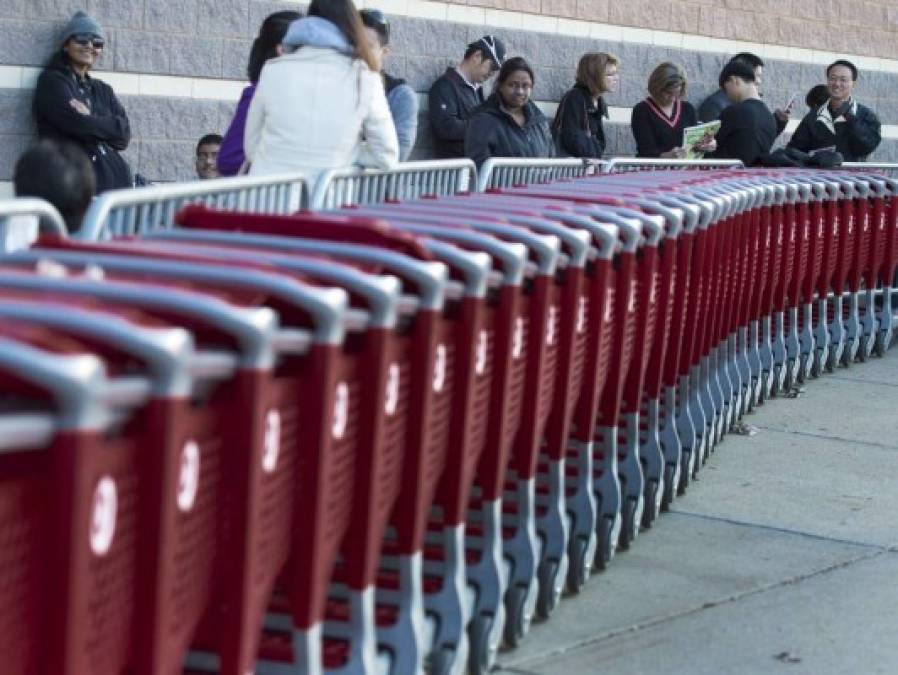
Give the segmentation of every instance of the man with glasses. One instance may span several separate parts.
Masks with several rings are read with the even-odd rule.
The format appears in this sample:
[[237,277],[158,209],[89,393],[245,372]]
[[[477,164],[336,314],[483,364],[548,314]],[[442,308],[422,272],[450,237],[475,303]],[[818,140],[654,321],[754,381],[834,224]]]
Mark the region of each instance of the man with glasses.
[[869,108],[857,102],[852,95],[858,76],[858,69],[849,61],[840,59],[832,63],[826,70],[829,99],[818,108],[811,110],[802,120],[787,146],[807,153],[823,149],[834,149],[840,153],[845,161],[865,161],[881,142],[881,125],[875,113]]
[[438,158],[456,158],[465,156],[464,143],[469,120],[474,110],[484,103],[483,84],[497,72],[505,60],[506,48],[502,41],[494,36],[488,35],[467,46],[462,62],[456,67],[450,68],[434,82],[429,93],[429,118],[434,139],[435,153]]
[[399,143],[400,163],[407,160],[414,146],[417,133],[418,119],[418,98],[414,90],[403,80],[387,74],[383,68],[383,63],[390,51],[390,25],[383,13],[376,9],[362,9],[360,13],[370,47],[380,65],[384,88]]

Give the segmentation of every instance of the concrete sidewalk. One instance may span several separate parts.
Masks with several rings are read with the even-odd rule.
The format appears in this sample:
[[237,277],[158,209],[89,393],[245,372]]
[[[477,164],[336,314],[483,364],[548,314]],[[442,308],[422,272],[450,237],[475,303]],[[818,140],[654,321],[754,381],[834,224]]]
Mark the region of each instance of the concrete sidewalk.
[[500,655],[500,672],[526,674],[633,673],[696,674],[786,673],[795,674],[898,673],[898,348],[886,356],[809,382],[799,399],[773,399],[744,420],[760,429],[756,436],[727,436],[687,491],[650,531],[643,532],[628,552],[620,552],[606,573],[593,576],[579,596],[565,598],[550,620],[534,626],[521,648]]

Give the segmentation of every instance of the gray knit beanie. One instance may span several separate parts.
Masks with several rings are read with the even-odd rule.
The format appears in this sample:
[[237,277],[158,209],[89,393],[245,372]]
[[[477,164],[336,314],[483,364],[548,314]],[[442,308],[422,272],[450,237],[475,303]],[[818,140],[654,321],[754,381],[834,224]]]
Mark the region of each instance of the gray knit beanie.
[[72,36],[80,34],[86,34],[105,39],[102,29],[98,22],[88,15],[85,11],[78,10],[72,17],[64,29],[61,35],[61,44],[65,44]]

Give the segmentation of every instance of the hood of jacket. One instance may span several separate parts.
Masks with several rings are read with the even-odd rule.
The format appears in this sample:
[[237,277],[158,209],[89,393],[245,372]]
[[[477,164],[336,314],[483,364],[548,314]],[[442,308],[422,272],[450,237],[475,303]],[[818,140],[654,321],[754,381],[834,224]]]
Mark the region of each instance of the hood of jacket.
[[289,49],[305,46],[333,49],[343,54],[351,55],[355,50],[348,39],[336,25],[325,19],[315,16],[308,16],[297,20],[291,23],[283,40],[283,45]]

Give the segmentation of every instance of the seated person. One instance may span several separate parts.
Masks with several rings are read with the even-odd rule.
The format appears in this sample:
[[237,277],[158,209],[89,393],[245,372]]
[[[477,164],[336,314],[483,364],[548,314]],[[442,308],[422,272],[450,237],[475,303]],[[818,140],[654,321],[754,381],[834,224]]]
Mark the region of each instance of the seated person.
[[881,123],[872,110],[853,99],[852,93],[858,77],[858,70],[850,61],[837,60],[827,68],[827,86],[829,97],[827,103],[808,113],[801,122],[787,145],[806,153],[821,149],[834,147],[843,157],[845,161],[865,161],[881,142]]
[[44,199],[55,207],[63,218],[68,232],[73,233],[80,229],[83,217],[96,193],[96,177],[92,163],[82,149],[71,143],[46,139],[32,146],[19,157],[14,168],[14,189],[16,197],[34,197]]
[[829,98],[829,91],[827,85],[823,84],[819,84],[811,88],[807,93],[805,99],[806,104],[810,111],[816,111],[822,106],[828,102]]
[[[685,70],[677,64],[670,62],[663,62],[652,71],[648,81],[648,97],[634,106],[631,116],[631,128],[637,147],[637,157],[678,159],[686,156],[686,150],[682,146],[684,128],[697,125],[697,116],[694,107],[687,101],[683,101],[687,88],[687,78]],[[701,144],[695,149],[703,152],[715,149],[713,137],[709,139]]]
[[754,71],[751,67],[742,62],[732,61],[724,69],[720,77],[732,105],[723,110],[720,118],[721,127],[716,136],[717,148],[713,156],[722,159],[739,159],[746,166],[758,165],[768,153],[778,133],[776,121],[773,114],[760,99]]
[[218,166],[218,159],[223,139],[221,135],[213,133],[203,136],[198,143],[196,149],[195,168],[198,179],[212,179],[220,177]]
[[468,126],[465,142],[465,154],[473,160],[478,168],[490,157],[548,158],[554,156],[554,144],[547,119],[530,98],[535,79],[531,68],[522,57],[514,57],[504,63],[499,73],[494,92],[485,103],[472,117]]

